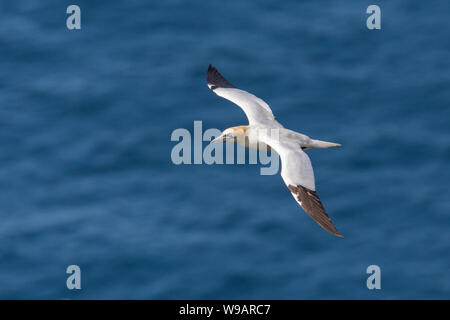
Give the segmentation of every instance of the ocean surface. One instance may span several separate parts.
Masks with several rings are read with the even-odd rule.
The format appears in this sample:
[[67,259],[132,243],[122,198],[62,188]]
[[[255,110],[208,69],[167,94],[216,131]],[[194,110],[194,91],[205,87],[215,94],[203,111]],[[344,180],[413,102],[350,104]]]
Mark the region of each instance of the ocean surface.
[[[293,1],[86,1],[1,1],[0,7],[0,297],[4,299],[450,299],[450,1]],[[209,128],[221,129],[248,123],[243,112],[230,102],[215,95],[206,87],[205,76],[209,63],[214,64],[231,83],[264,99],[284,126],[318,139],[342,143],[342,147],[308,151],[314,167],[318,193],[333,221],[345,239],[336,238],[321,229],[297,205],[279,175],[260,176],[260,165],[173,164],[171,133],[181,127],[193,132],[195,120],[202,121],[203,131]],[[381,7],[381,30],[366,29],[366,8],[373,3]],[[81,7],[81,30],[66,29],[67,7],[73,3]],[[381,290],[369,290],[366,285],[368,265],[378,265],[381,270]],[[78,265],[81,269],[81,290],[67,290],[67,266]]]

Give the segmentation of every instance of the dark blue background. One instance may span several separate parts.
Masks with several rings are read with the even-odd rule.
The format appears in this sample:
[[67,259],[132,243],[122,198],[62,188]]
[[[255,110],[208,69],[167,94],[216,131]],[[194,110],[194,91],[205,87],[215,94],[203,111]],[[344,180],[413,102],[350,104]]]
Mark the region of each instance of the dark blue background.
[[[449,197],[450,25],[448,1],[168,1],[27,1],[2,1],[0,13],[0,298],[262,298],[309,299],[450,298],[450,201]],[[341,148],[309,151],[316,173],[316,186],[327,210],[345,239],[334,238],[317,226],[296,204],[279,176],[260,176],[258,165],[173,165],[170,158],[172,130],[179,128],[193,129],[193,120],[202,120],[204,128],[224,128],[247,123],[242,110],[215,95],[206,87],[205,74],[209,62],[215,64],[232,83],[265,99],[283,125],[316,138],[343,143]],[[77,263],[82,269],[82,291],[69,291],[66,287],[66,266]],[[366,288],[366,267],[374,263],[382,267],[382,290],[372,292]],[[70,32],[66,27],[66,7],[78,3],[82,12],[82,30]],[[366,29],[366,7],[371,4],[381,5],[382,30]]]

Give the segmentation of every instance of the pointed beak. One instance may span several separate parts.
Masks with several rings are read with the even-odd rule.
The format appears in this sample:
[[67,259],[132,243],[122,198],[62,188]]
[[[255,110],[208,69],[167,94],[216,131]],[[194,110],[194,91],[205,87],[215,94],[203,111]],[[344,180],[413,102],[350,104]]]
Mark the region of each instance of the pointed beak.
[[222,135],[221,135],[217,137],[210,142],[210,144],[221,142],[225,141],[224,140],[224,136]]

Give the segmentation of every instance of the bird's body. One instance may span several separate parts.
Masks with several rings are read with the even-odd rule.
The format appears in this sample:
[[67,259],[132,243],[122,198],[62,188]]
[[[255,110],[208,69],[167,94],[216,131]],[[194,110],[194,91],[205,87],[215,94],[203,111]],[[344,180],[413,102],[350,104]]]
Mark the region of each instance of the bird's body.
[[248,92],[238,89],[225,79],[215,68],[210,65],[207,74],[207,86],[218,95],[233,102],[241,107],[249,120],[249,125],[243,125],[229,128],[211,142],[228,141],[236,142],[248,148],[275,151],[279,154],[282,164],[281,176],[295,199],[310,216],[324,229],[338,237],[342,237],[331,221],[322,204],[316,192],[314,174],[310,159],[304,151],[313,148],[326,148],[339,145],[339,144],[312,139],[307,136],[285,128],[276,120],[268,104],[261,99]]
[[259,139],[258,134],[259,130],[278,129],[281,136],[284,140],[291,140],[299,144],[302,150],[306,150],[314,148],[326,148],[334,146],[339,146],[339,144],[333,143],[312,139],[308,136],[285,128],[275,120],[273,121],[277,123],[277,126],[257,125],[245,126],[243,125],[231,128],[235,131],[242,131],[243,139],[238,139],[236,142],[247,148],[267,151],[265,150],[271,151],[271,148]]

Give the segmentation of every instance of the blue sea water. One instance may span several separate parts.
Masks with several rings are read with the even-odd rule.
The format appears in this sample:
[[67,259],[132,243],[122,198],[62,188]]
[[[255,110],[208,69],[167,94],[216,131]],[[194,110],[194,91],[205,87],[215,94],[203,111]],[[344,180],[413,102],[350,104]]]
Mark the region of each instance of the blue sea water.
[[[135,1],[23,1],[1,1],[0,7],[0,299],[230,299],[450,299],[450,129],[450,1],[294,1]],[[204,130],[246,124],[245,114],[237,107],[212,93],[205,84],[205,72],[211,62],[234,84],[266,100],[283,126],[322,140],[341,142],[343,147],[308,151],[314,167],[318,192],[332,219],[346,239],[337,239],[318,227],[296,204],[279,175],[260,176],[260,165],[173,165],[171,133],[179,127],[193,131],[194,120],[202,120]],[[82,290],[66,289],[66,267],[73,264],[81,267]],[[66,7],[71,4],[80,5],[82,30],[66,29]],[[366,29],[366,8],[372,3],[381,6],[381,30]],[[381,267],[381,290],[366,289],[367,267],[374,264]]]

